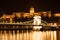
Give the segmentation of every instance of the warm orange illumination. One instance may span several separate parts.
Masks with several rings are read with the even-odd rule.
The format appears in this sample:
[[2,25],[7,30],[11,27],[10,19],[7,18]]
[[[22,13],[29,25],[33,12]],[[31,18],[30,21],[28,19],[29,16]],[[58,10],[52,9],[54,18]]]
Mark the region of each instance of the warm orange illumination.
[[30,9],[30,13],[34,13],[34,8],[32,6]]
[[39,30],[43,27],[41,26],[34,26],[33,29],[38,30]]
[[60,17],[60,13],[57,13],[53,15],[56,17]]
[[23,17],[29,17],[30,16],[29,13],[24,13]]
[[50,14],[49,12],[48,17],[51,17],[51,13]]
[[19,11],[18,13],[17,11],[16,16],[20,18],[21,17],[21,13]]
[[33,15],[34,13],[34,8],[32,6],[30,9],[30,15]]

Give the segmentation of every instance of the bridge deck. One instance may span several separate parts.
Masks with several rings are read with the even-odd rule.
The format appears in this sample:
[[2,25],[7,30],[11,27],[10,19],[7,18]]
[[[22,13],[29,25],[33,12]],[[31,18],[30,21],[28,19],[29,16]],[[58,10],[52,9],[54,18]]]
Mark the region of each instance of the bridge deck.
[[[0,25],[12,25],[16,26],[14,25],[20,26],[18,25],[25,26],[39,26],[50,27],[55,27],[57,26],[49,25],[41,25],[43,24],[37,25],[29,24],[17,23],[0,23]],[[60,27],[60,25],[59,25],[56,27]]]
[[18,25],[25,26],[42,26],[40,25],[39,25],[27,24],[15,23],[0,23],[0,25],[15,25],[13,26],[17,25],[18,27]]
[[[41,30],[60,30],[60,25],[58,26],[45,25],[39,25],[27,24],[15,23],[0,23],[0,30],[13,30],[11,29],[15,30],[20,29],[18,30],[23,29],[21,30],[26,29],[33,29],[34,26],[42,26]],[[19,27],[16,27],[17,26]],[[25,27],[24,28],[24,26],[25,26]]]

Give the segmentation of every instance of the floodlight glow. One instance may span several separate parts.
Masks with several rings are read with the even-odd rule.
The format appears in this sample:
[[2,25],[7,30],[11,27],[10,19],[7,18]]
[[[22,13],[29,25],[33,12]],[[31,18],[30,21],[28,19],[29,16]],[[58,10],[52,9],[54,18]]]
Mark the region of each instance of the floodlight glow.
[[41,26],[35,26],[32,28],[37,29],[41,29],[43,27]]
[[41,16],[34,16],[34,25],[40,25],[41,23]]

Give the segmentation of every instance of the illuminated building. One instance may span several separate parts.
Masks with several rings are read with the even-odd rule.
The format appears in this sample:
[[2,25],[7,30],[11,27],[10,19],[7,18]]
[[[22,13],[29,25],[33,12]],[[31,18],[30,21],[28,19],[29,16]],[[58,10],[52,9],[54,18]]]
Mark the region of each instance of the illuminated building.
[[60,17],[60,13],[56,13],[55,12],[54,17]]
[[13,12],[12,15],[2,14],[4,15],[0,18],[3,19],[10,18],[10,23],[14,22],[11,20],[15,17],[20,18],[24,17],[22,18],[27,18],[25,17],[30,18],[36,15],[46,17],[51,17],[51,11],[43,11],[35,12],[34,7],[32,7],[31,6],[30,11],[29,13],[23,12]]
[[34,15],[34,8],[32,6],[30,9],[30,15]]

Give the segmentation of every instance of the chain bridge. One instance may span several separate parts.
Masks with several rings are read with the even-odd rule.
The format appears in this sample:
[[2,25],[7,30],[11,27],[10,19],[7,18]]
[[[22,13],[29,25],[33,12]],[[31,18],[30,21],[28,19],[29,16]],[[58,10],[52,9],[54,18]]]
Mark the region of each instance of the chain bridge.
[[41,27],[45,30],[46,29],[50,30],[51,28],[55,30],[59,29],[60,31],[60,28],[57,27],[60,27],[60,26],[55,26],[47,25],[49,24],[45,21],[41,20],[41,24],[39,25],[34,25],[33,22],[35,20],[29,20],[31,21],[27,21],[18,23],[0,23],[0,30],[3,30],[1,29],[5,30],[8,29],[6,30],[10,30],[23,29],[31,29],[35,26],[43,26]]

